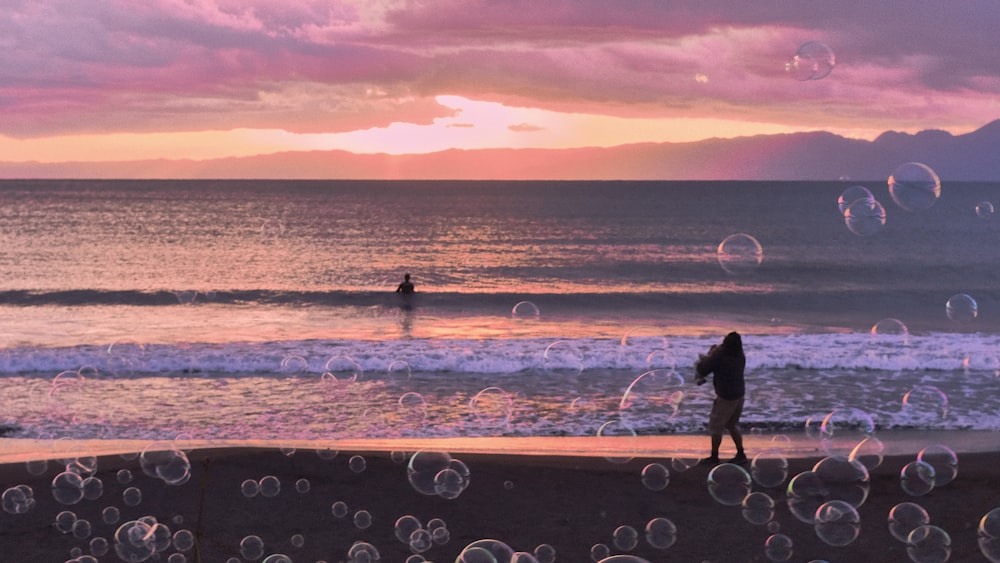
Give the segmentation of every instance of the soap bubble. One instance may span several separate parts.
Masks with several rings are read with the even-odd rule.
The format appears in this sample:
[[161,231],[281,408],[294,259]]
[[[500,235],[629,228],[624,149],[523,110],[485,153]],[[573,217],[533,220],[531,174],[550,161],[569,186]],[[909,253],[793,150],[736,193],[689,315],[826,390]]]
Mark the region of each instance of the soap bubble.
[[825,543],[832,546],[845,546],[851,543],[858,537],[860,530],[860,516],[855,507],[845,501],[833,500],[825,503],[818,508],[815,517],[814,529],[818,537]]
[[610,549],[607,545],[602,543],[597,543],[599,544],[594,544],[591,548],[591,561],[597,562],[606,559],[610,554]]
[[359,455],[355,455],[348,459],[348,466],[351,472],[356,473],[361,473],[365,471],[367,467],[367,461],[363,456]]
[[355,512],[353,518],[353,522],[356,528],[363,530],[368,528],[371,526],[373,518],[370,512],[362,509]]
[[102,480],[96,477],[88,477],[83,480],[83,492],[85,500],[98,500],[103,494],[104,488]]
[[[434,481],[435,493],[439,496],[446,499],[452,499],[457,498],[468,485],[467,475],[463,475],[451,465],[447,468],[442,470],[435,475]],[[453,464],[459,460],[452,460]]]
[[116,524],[120,519],[120,512],[118,508],[114,506],[110,506],[102,509],[102,520],[107,524]]
[[829,75],[836,63],[836,58],[832,49],[824,43],[817,41],[810,41],[801,45],[792,58],[785,65],[786,72],[797,81],[819,80]]
[[859,461],[851,460],[846,456],[837,455],[825,458],[816,463],[812,470],[822,482],[825,488],[825,499],[830,500],[839,500],[844,501],[855,507],[861,506],[867,499],[870,488],[870,475],[865,466]]
[[654,491],[664,490],[669,483],[670,472],[664,465],[657,463],[650,463],[643,468],[641,475],[643,485],[648,489]]
[[242,539],[239,545],[240,555],[245,559],[253,561],[257,560],[263,557],[264,549],[264,542],[259,536],[253,535],[248,535]]
[[24,514],[36,505],[32,488],[27,485],[18,485],[5,490],[0,498],[2,501],[3,510],[10,514]]
[[992,203],[987,201],[982,201],[977,203],[975,207],[975,212],[977,216],[981,219],[988,219],[993,216],[995,211],[994,207]]
[[978,315],[978,306],[976,301],[971,296],[961,293],[953,296],[946,302],[946,313],[949,319],[961,323],[968,323],[975,319]]
[[759,491],[755,491],[748,495],[741,504],[741,511],[744,518],[747,522],[757,525],[762,525],[769,522],[773,519],[775,512],[775,503],[772,497],[766,493]]
[[311,488],[311,484],[309,480],[304,478],[301,478],[296,481],[295,486],[297,493],[304,494],[309,492]]
[[908,422],[912,424],[920,424],[935,423],[947,418],[949,408],[947,395],[936,386],[926,385],[919,385],[912,388],[903,395],[901,416]]
[[173,545],[176,550],[182,552],[190,551],[195,546],[195,538],[193,533],[189,530],[179,530],[173,535],[172,542]]
[[683,377],[672,368],[649,370],[640,375],[629,384],[619,402],[619,409],[623,410],[628,409],[635,411],[642,416],[647,416],[647,411],[667,414],[670,418],[676,415],[684,395],[682,389],[685,383]]
[[956,453],[950,448],[944,445],[939,444],[926,447],[919,452],[916,459],[929,465],[934,469],[934,487],[937,488],[948,484],[954,480],[958,472],[958,458]]
[[281,489],[281,484],[279,479],[275,476],[270,475],[264,477],[259,480],[259,492],[261,496],[268,498],[272,498],[278,495]]
[[470,399],[469,407],[478,423],[490,428],[501,428],[508,426],[513,410],[513,400],[508,392],[498,387],[489,387],[480,391]]
[[748,274],[754,271],[761,263],[763,259],[763,250],[759,242],[750,235],[741,233],[728,236],[717,247],[717,255],[720,266],[728,273],[734,275]]
[[540,315],[539,308],[533,303],[529,301],[521,301],[512,307],[512,317],[519,319],[537,319]]
[[841,215],[845,214],[849,206],[853,203],[860,200],[875,201],[874,195],[868,188],[859,185],[855,185],[847,188],[838,199],[838,205]]
[[897,205],[908,211],[919,211],[927,209],[933,205],[941,195],[940,179],[934,171],[924,163],[910,162],[898,166],[888,180],[890,194]]
[[304,546],[305,540],[304,536],[301,534],[293,534],[290,538],[290,543],[293,547],[297,548],[301,548]]
[[[636,433],[634,429],[620,419],[612,419],[602,424],[597,431],[597,436],[599,440],[599,446],[602,451],[615,454],[619,453],[632,454],[634,450]],[[611,455],[604,458],[612,463],[619,464],[627,463],[633,459],[634,455]]]
[[335,356],[327,360],[324,366],[324,371],[321,377],[322,381],[337,382],[352,382],[364,380],[364,371],[358,362],[347,356]]
[[148,476],[160,479],[166,484],[175,486],[185,484],[190,478],[191,466],[186,454],[180,450],[156,450],[152,445],[143,450],[139,457],[142,470]]
[[433,538],[431,533],[424,529],[417,529],[412,532],[408,540],[407,544],[413,552],[420,553],[426,552],[433,547]]
[[902,321],[894,318],[887,318],[879,321],[871,328],[871,335],[878,337],[908,337],[908,329]]
[[288,355],[283,357],[280,364],[280,373],[287,376],[292,376],[299,375],[306,372],[308,369],[308,361],[300,355]]
[[671,458],[671,467],[675,472],[682,473],[698,465],[699,461],[699,458],[692,456],[675,456]]
[[647,560],[636,556],[623,554],[621,555],[615,555],[601,560],[597,563],[651,563]]
[[830,500],[828,496],[829,492],[823,480],[813,471],[805,471],[796,475],[790,480],[786,489],[786,499],[790,512],[799,520],[808,524],[813,524],[816,510],[824,503]]
[[824,418],[820,427],[820,438],[822,446],[827,455],[849,455],[860,441],[875,433],[875,425],[870,415],[859,409],[851,407],[836,408]]
[[79,519],[73,523],[71,531],[73,535],[76,539],[85,539],[89,538],[92,532],[92,527],[89,521],[84,519]]
[[116,480],[121,484],[126,484],[130,483],[133,479],[133,475],[131,471],[127,469],[120,469],[116,474]]
[[911,531],[930,522],[930,517],[926,510],[920,505],[912,502],[902,502],[894,506],[890,511],[888,515],[888,524],[889,530],[893,537],[900,541],[905,543]]
[[293,563],[293,560],[289,556],[282,554],[272,554],[265,557],[262,561],[262,563]]
[[481,539],[467,545],[462,551],[456,563],[475,563],[489,561],[483,558],[481,553],[477,556],[477,549],[492,557],[496,561],[508,561],[514,556],[514,550],[502,541],[491,539]]
[[122,500],[125,505],[132,507],[138,506],[142,500],[142,493],[140,489],[136,487],[127,487],[122,494]]
[[[551,544],[544,544],[537,545],[532,554],[537,561],[537,563],[553,563],[556,558],[556,550]],[[525,559],[524,563],[529,563],[529,561]]]
[[676,526],[671,520],[661,517],[650,519],[645,528],[645,537],[648,544],[652,547],[658,549],[667,549],[675,543],[677,538],[677,530]]
[[752,482],[750,474],[743,468],[736,464],[724,463],[713,468],[708,475],[707,482],[710,495],[719,503],[728,506],[739,506],[751,492]]
[[578,374],[582,372],[584,367],[583,355],[575,345],[570,342],[563,340],[550,343],[543,352],[543,365],[546,370],[563,373],[572,374]]
[[25,466],[28,473],[34,476],[40,476],[44,474],[48,469],[48,460],[34,460],[25,462]]
[[244,497],[248,498],[252,498],[257,496],[260,492],[260,488],[258,482],[252,479],[246,479],[241,484],[241,493]]
[[60,511],[55,518],[55,528],[64,534],[70,533],[73,525],[78,519],[77,515],[71,511]]
[[907,464],[901,469],[900,476],[900,483],[903,491],[912,496],[922,496],[928,494],[934,488],[935,476],[935,470],[930,464],[920,461],[912,461]]
[[614,545],[619,549],[625,551],[629,551],[635,548],[638,543],[638,533],[636,529],[627,525],[623,525],[616,528],[612,535]]
[[91,554],[96,557],[102,557],[107,554],[109,547],[107,540],[102,537],[93,537],[89,543],[89,549]]
[[756,483],[765,488],[773,488],[782,485],[788,477],[788,462],[786,457],[776,450],[771,449],[762,451],[755,455],[751,461],[751,475]]
[[331,512],[334,517],[339,518],[345,518],[349,510],[347,504],[342,501],[337,501],[331,504]]
[[790,560],[793,552],[793,542],[791,538],[784,534],[778,533],[770,536],[765,543],[765,555],[769,561],[774,561],[778,562]]
[[885,444],[875,436],[869,436],[861,441],[852,451],[848,457],[852,461],[860,462],[870,472],[880,466],[884,459]]
[[397,539],[404,544],[409,542],[410,536],[416,531],[422,528],[422,524],[418,518],[412,515],[405,515],[398,518],[394,525],[394,532]]
[[979,523],[977,532],[978,536],[978,544],[981,552],[986,558],[995,563],[1000,561],[1000,508],[994,508],[983,516]]
[[273,219],[265,219],[260,226],[260,234],[262,239],[271,239],[278,238],[284,235],[285,231],[285,226],[281,221]]
[[54,499],[61,504],[68,505],[75,504],[82,500],[84,495],[83,488],[83,480],[78,474],[66,471],[59,474],[52,481],[51,488]]
[[416,491],[424,495],[433,496],[437,495],[435,480],[437,474],[444,470],[448,469],[453,458],[449,454],[441,452],[420,451],[413,454],[407,467],[407,475],[410,483]]
[[951,539],[949,534],[941,528],[930,524],[925,524],[911,531],[907,539],[907,552],[911,560],[917,563],[934,563],[947,561],[950,557],[951,551]]
[[860,236],[870,236],[879,233],[884,229],[886,222],[886,212],[881,203],[876,200],[861,199],[850,204],[844,213],[845,226],[853,233]]

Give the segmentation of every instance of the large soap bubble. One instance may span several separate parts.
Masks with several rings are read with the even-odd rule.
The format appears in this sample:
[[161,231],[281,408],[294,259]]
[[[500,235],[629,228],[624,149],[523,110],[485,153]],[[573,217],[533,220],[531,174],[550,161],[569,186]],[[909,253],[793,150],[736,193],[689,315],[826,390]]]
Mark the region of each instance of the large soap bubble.
[[752,524],[759,525],[765,525],[773,519],[775,512],[775,503],[772,497],[766,493],[759,491],[755,491],[746,497],[741,504],[741,511],[745,520]]
[[791,557],[793,553],[793,542],[792,538],[784,534],[779,533],[771,535],[765,542],[765,555],[769,561],[788,561]]
[[853,407],[841,407],[832,411],[824,418],[820,427],[820,442],[827,455],[849,455],[860,441],[875,433],[875,425],[871,416],[864,411]]
[[829,75],[836,63],[835,55],[832,49],[824,43],[817,41],[810,41],[801,45],[792,58],[785,65],[786,72],[795,79],[800,81],[819,80]]
[[666,549],[672,546],[676,542],[677,536],[677,530],[676,526],[671,520],[661,517],[657,517],[650,520],[645,527],[645,537],[648,544],[652,547],[659,549]]
[[855,185],[844,190],[838,199],[838,207],[842,215],[846,212],[849,206],[854,202],[863,200],[868,201],[875,201],[875,197],[869,189],[863,186]]
[[890,194],[897,205],[908,211],[919,211],[927,209],[933,205],[941,195],[941,186],[939,177],[929,166],[916,162],[908,162],[897,167],[888,180]]
[[907,337],[909,334],[907,326],[900,320],[893,318],[886,318],[878,321],[871,329],[872,336],[881,337]]
[[923,461],[916,460],[908,463],[900,470],[900,483],[903,490],[908,494],[912,496],[922,496],[928,494],[933,490],[936,477],[934,467]]
[[978,536],[978,543],[981,553],[990,561],[995,563],[1000,561],[1000,508],[994,508],[982,517],[979,524],[977,532]]
[[767,488],[772,488],[781,486],[788,477],[788,462],[786,457],[780,451],[773,449],[769,449],[760,452],[753,457],[751,463],[751,474],[755,482],[761,486]]
[[947,395],[938,387],[930,385],[916,385],[904,394],[902,401],[901,419],[907,423],[914,425],[936,424],[947,418],[949,410],[949,403]]
[[917,455],[917,460],[929,464],[934,470],[934,487],[937,488],[948,484],[954,480],[958,472],[958,458],[956,453],[949,447],[941,444],[937,444],[923,448]]
[[481,539],[468,544],[461,552],[455,563],[484,563],[490,561],[486,556],[492,557],[492,561],[510,561],[515,552],[510,546],[500,540],[490,539]]
[[889,530],[893,537],[899,541],[905,543],[910,533],[915,529],[930,522],[930,517],[926,510],[921,505],[911,502],[903,502],[894,506],[890,511],[888,515],[888,524]]
[[978,315],[978,305],[975,299],[964,293],[953,295],[946,303],[946,313],[949,319],[961,323],[968,323],[975,319]]
[[665,489],[669,483],[669,469],[660,463],[650,463],[644,467],[641,473],[641,481],[646,488],[653,491],[659,491]]
[[623,525],[616,528],[612,535],[613,544],[619,549],[623,551],[629,551],[637,547],[639,535],[637,530],[631,526]]
[[855,507],[845,501],[833,500],[820,506],[816,513],[814,527],[817,536],[825,543],[832,546],[844,546],[850,544],[858,537],[860,530],[860,517]]
[[907,539],[907,552],[911,560],[917,563],[933,563],[949,561],[951,553],[951,537],[944,529],[927,523],[911,531]]
[[751,491],[752,485],[752,479],[749,473],[743,468],[736,464],[724,463],[715,467],[709,472],[707,482],[710,495],[719,503],[728,506],[740,506]]
[[759,242],[749,234],[740,233],[728,236],[720,243],[717,249],[717,255],[720,266],[728,273],[734,275],[742,275],[751,273],[761,264],[764,256],[763,249]]
[[860,236],[870,236],[879,233],[884,229],[886,222],[886,212],[881,203],[876,200],[861,199],[850,204],[844,212],[844,218],[847,228],[853,233]]

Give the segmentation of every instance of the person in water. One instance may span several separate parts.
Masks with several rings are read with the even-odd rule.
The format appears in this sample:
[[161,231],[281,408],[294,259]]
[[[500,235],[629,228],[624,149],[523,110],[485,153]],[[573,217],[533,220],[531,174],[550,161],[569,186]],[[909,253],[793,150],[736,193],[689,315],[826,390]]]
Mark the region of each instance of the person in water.
[[727,430],[733,441],[736,448],[736,455],[727,462],[741,464],[747,461],[743,446],[742,434],[738,426],[744,405],[745,387],[744,375],[746,362],[740,334],[731,332],[724,337],[721,345],[713,345],[705,355],[700,355],[695,365],[696,372],[695,383],[701,385],[705,383],[709,374],[713,374],[713,384],[716,395],[708,422],[708,428],[711,439],[711,456],[700,461],[704,465],[715,465],[719,463],[719,450],[723,436],[723,431]]
[[404,276],[404,281],[400,283],[396,290],[396,293],[400,293],[405,295],[414,294],[414,284],[410,280],[410,274],[406,273]]

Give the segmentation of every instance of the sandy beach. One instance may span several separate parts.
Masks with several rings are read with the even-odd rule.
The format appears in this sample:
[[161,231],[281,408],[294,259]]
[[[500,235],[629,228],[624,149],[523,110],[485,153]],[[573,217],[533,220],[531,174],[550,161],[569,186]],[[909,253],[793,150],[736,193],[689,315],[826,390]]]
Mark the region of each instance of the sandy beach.
[[[282,448],[240,446],[185,448],[191,475],[179,486],[145,474],[136,455],[109,453],[96,457],[96,477],[104,484],[99,496],[68,505],[55,501],[52,479],[64,469],[59,461],[29,464],[10,460],[0,467],[5,488],[28,484],[33,490],[35,505],[21,515],[4,512],[0,518],[0,550],[3,561],[65,561],[91,553],[93,538],[105,538],[112,547],[98,561],[122,561],[114,552],[114,533],[121,525],[150,515],[174,533],[190,531],[196,544],[185,552],[169,543],[149,560],[218,562],[263,560],[267,555],[284,554],[296,562],[349,562],[348,551],[355,542],[364,541],[377,548],[381,561],[404,561],[415,552],[396,537],[395,525],[400,516],[415,516],[425,528],[434,519],[440,519],[448,531],[421,553],[426,561],[453,562],[471,542],[487,539],[502,541],[514,551],[532,552],[544,543],[554,548],[556,561],[593,562],[592,547],[603,543],[611,555],[628,554],[646,561],[780,561],[781,554],[765,550],[765,541],[774,533],[786,534],[792,541],[791,561],[908,561],[907,546],[892,536],[887,523],[890,510],[901,501],[921,504],[934,524],[950,534],[950,561],[984,561],[977,543],[977,523],[989,511],[1000,506],[1000,452],[988,441],[952,433],[959,461],[956,479],[921,496],[908,495],[900,485],[900,472],[916,455],[893,448],[871,475],[866,499],[858,508],[861,532],[848,544],[834,547],[821,540],[814,527],[796,518],[787,505],[786,481],[770,488],[753,482],[752,491],[767,493],[776,503],[771,522],[751,523],[739,506],[724,505],[711,495],[706,484],[710,469],[699,465],[680,472],[668,456],[641,455],[627,460],[631,450],[617,452],[600,443],[601,455],[560,455],[553,441],[548,453],[512,454],[503,439],[473,439],[481,451],[448,451],[468,469],[468,481],[455,498],[420,493],[406,474],[412,452],[388,448],[317,450],[286,443]],[[647,541],[644,528],[654,518],[668,518],[676,527],[676,542],[663,550]],[[788,455],[788,478],[812,468],[823,456],[799,451]],[[247,479],[259,483],[268,475],[278,478],[280,492],[248,496],[241,488]],[[65,510],[90,523],[90,535],[83,526],[61,532],[56,517]],[[655,462],[669,469],[669,483],[643,481],[643,468]],[[241,551],[241,541],[252,534],[264,541],[260,556]],[[122,499],[130,486],[141,490],[141,501],[132,506]],[[107,451],[127,451],[136,444],[106,442]],[[636,530],[634,546],[617,530],[624,525]],[[112,522],[106,521],[107,507],[117,507],[120,517]],[[675,444],[693,444],[705,437],[673,438]],[[347,504],[345,514],[334,514],[337,501]],[[578,446],[567,439],[569,451]]]

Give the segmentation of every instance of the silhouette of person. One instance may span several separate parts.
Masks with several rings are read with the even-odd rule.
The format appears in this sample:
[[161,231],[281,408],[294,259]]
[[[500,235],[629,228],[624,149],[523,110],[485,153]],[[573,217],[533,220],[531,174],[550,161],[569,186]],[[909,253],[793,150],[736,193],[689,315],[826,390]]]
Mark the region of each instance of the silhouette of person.
[[404,281],[400,283],[396,290],[396,293],[400,293],[404,295],[409,295],[414,293],[414,284],[410,280],[410,274],[406,273],[404,276]]
[[719,452],[724,430],[728,430],[736,448],[736,454],[728,463],[744,463],[748,460],[744,451],[739,422],[744,405],[745,387],[744,372],[746,363],[741,336],[736,332],[731,332],[724,337],[721,345],[712,345],[706,355],[700,355],[695,365],[696,376],[695,383],[701,385],[705,383],[709,374],[713,374],[713,384],[716,395],[709,418],[708,428],[711,439],[711,455],[700,462],[704,465],[719,465]]

